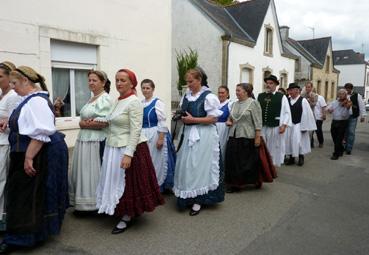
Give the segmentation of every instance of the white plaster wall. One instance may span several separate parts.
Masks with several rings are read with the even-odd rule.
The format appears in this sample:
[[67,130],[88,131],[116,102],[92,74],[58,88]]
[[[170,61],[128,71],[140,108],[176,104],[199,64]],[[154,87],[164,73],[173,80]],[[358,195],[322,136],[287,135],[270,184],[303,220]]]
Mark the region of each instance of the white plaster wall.
[[366,66],[363,64],[359,64],[361,65],[335,65],[335,68],[339,70],[340,72],[339,77],[339,81],[338,86],[342,87],[346,83],[350,82],[351,83],[356,87],[364,87],[364,83],[365,73]]
[[229,49],[228,85],[230,90],[231,98],[235,99],[235,87],[240,81],[240,65],[244,64],[248,64],[254,67],[254,93],[256,97],[259,93],[263,91],[264,84],[263,79],[263,68],[270,68],[273,74],[279,77],[281,71],[287,72],[288,76],[287,84],[294,81],[294,59],[292,59],[281,56],[281,42],[278,37],[279,30],[270,5],[265,18],[264,23],[273,27],[273,56],[271,57],[264,55],[264,39],[265,29],[263,24],[256,44],[254,48],[249,47],[234,43],[231,43]]
[[173,10],[172,15],[172,78],[171,82],[172,88],[172,100],[177,101],[179,100],[179,96],[177,88],[178,75],[177,71],[176,52],[183,50],[193,49],[197,51],[199,55],[198,64],[204,69],[208,76],[209,87],[215,92],[217,87],[221,85],[222,65],[222,41],[221,37],[224,33],[216,24],[188,0],[173,0],[172,5]]
[[[170,112],[171,92],[171,69],[172,62],[171,55],[172,51],[171,42],[171,0],[120,1],[116,0],[97,1],[85,0],[74,1],[70,0],[59,1],[55,0],[40,0],[36,1],[16,0],[3,0],[1,4],[2,14],[0,21],[0,61],[8,60],[13,62],[17,65],[29,65],[44,75],[49,86],[51,85],[50,39],[57,39],[98,45],[98,68],[106,71],[113,83],[111,95],[117,97],[114,87],[114,75],[117,70],[124,67],[135,71],[139,80],[150,78],[154,80],[157,86],[156,93],[166,104],[167,112]],[[73,145],[77,131],[68,129],[77,127],[78,120],[69,120],[59,125],[67,135],[68,145]]]

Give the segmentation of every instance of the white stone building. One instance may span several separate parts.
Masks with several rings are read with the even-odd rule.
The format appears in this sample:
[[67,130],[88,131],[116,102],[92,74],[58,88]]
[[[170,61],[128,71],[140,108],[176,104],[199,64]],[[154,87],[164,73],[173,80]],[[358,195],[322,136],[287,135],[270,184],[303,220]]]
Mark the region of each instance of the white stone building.
[[196,50],[199,54],[199,65],[207,72],[210,86],[215,93],[218,85],[227,85],[231,92],[231,97],[235,98],[235,85],[241,82],[253,83],[255,95],[263,91],[264,85],[263,78],[271,73],[279,77],[284,87],[294,81],[295,59],[296,57],[283,47],[281,39],[275,5],[273,0],[252,0],[225,7],[218,6],[206,0],[184,0],[173,2],[172,65],[172,100],[178,100],[178,95],[176,84],[178,77],[176,69],[176,52],[190,48]]
[[171,22],[172,0],[119,1],[113,0],[100,1],[44,0],[33,1],[23,0],[5,0],[1,2],[2,12],[0,22],[0,61],[10,60],[17,65],[29,65],[45,76],[52,99],[61,96],[67,104],[64,117],[56,119],[58,129],[67,134],[67,144],[73,147],[78,129],[79,118],[78,113],[82,105],[86,102],[90,95],[87,85],[87,71],[92,68],[104,70],[112,81],[111,98],[117,98],[114,83],[114,76],[116,71],[121,68],[128,68],[136,72],[139,81],[145,78],[150,78],[154,80],[157,86],[155,94],[161,98],[166,103],[168,112],[170,111],[171,55]]
[[365,55],[350,49],[348,50],[341,50],[333,51],[333,55],[335,67],[340,71],[340,74],[338,83],[338,87],[341,88],[347,83],[352,83],[356,91],[366,98],[369,98],[369,74],[368,67],[369,63],[365,59]]

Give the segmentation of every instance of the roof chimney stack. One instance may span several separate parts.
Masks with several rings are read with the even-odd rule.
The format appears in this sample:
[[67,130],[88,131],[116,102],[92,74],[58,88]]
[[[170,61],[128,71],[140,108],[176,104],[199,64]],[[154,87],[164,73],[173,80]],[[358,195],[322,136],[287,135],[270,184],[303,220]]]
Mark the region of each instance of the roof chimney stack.
[[282,40],[285,41],[289,38],[289,27],[287,26],[281,26],[280,28],[280,32]]

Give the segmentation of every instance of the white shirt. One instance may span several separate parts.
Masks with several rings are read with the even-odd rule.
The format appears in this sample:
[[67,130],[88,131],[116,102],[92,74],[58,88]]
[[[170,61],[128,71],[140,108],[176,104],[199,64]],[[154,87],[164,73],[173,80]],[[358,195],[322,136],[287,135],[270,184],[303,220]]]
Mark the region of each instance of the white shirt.
[[[8,119],[10,116],[12,112],[16,107],[21,99],[14,90],[10,90],[0,101],[0,119]],[[8,129],[4,131],[6,132],[0,133],[0,144],[2,145],[6,145],[10,143],[8,141],[9,129]],[[0,97],[2,94],[1,92]]]
[[318,94],[318,99],[316,104],[314,108],[314,113],[316,121],[317,120],[322,120],[323,114],[323,108],[327,106],[327,104],[323,96],[319,95]]
[[[49,106],[47,101],[43,98],[37,96],[30,99],[22,108],[18,119],[19,133],[22,135],[26,135],[33,139],[38,140],[44,142],[50,142],[49,136],[56,132],[56,128],[54,122],[54,115]],[[21,98],[23,102],[27,97],[35,93],[33,93]],[[45,92],[34,92],[37,93],[47,93]]]
[[[302,109],[300,126],[300,130],[303,131],[312,131],[317,129],[316,126],[316,124],[313,113],[310,106],[309,102],[304,98],[302,100]],[[300,95],[293,99],[291,96],[290,101],[291,105],[293,105],[297,102],[300,97]]]
[[328,105],[327,110],[333,110],[332,114],[333,120],[347,120],[350,116],[352,114],[352,110],[351,106],[348,110],[346,107],[341,106],[341,103],[337,100],[334,101]]

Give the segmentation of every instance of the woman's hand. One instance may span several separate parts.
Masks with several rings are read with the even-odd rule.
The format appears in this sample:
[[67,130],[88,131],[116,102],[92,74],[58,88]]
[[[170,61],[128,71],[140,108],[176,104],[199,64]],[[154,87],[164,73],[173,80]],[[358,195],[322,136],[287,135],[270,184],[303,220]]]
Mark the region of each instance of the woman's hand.
[[4,131],[6,130],[8,123],[8,119],[1,119],[0,122],[0,133],[6,132]]
[[254,140],[254,143],[255,147],[259,147],[261,142],[261,137],[260,136],[256,136]]
[[279,127],[279,133],[282,134],[284,133],[287,127],[287,125],[283,125]]
[[229,128],[230,127],[233,125],[233,121],[230,119],[229,118],[226,122],[226,124]]
[[186,113],[187,115],[183,117],[182,118],[183,123],[188,124],[196,123],[195,119],[190,113],[186,111]]
[[28,176],[32,177],[36,175],[36,171],[33,167],[33,159],[31,158],[26,157],[24,163],[24,168],[25,172]]
[[164,139],[159,138],[157,141],[156,146],[158,150],[161,150],[164,144]]
[[120,167],[124,169],[126,169],[130,168],[131,164],[132,157],[128,156],[129,155],[124,155],[122,159]]

